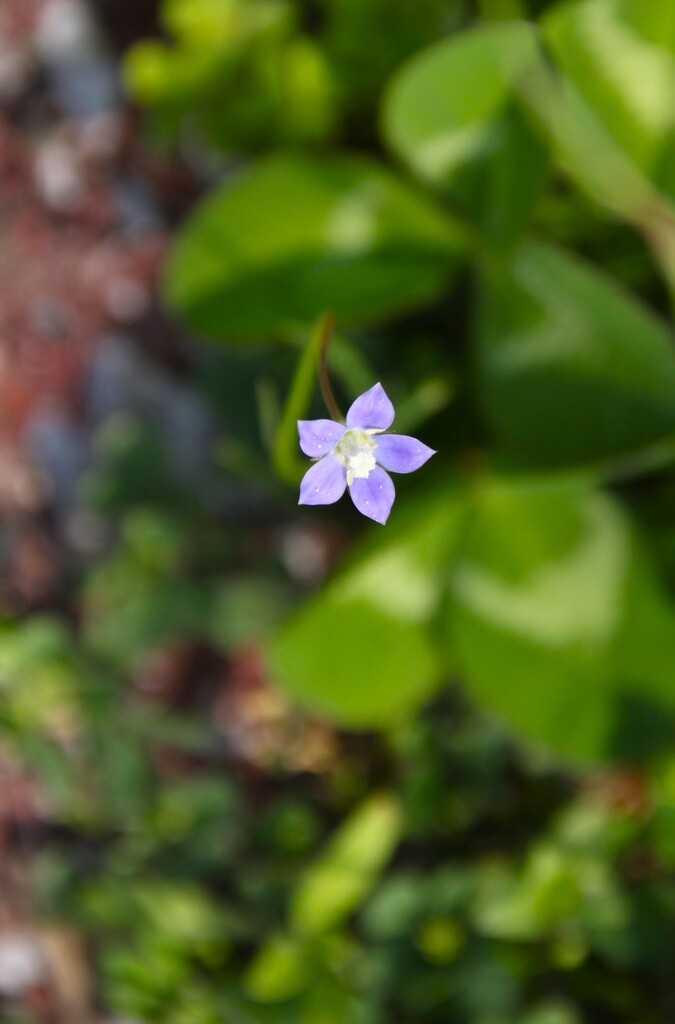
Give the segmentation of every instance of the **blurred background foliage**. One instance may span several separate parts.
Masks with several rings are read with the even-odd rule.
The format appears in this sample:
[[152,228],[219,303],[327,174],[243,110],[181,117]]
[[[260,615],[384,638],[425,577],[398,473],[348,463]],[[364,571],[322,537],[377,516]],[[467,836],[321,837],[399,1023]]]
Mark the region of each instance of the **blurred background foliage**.
[[[18,778],[39,788],[28,812],[9,815],[7,856],[29,867],[27,885],[40,928],[84,938],[92,996],[79,1018],[61,1005],[62,1019],[218,1024],[666,1024],[675,1014],[675,338],[675,0],[415,0],[161,0],[153,34],[125,46],[118,72],[139,113],[135,144],[187,184],[179,200],[157,199],[170,240],[160,280],[161,330],[181,335],[166,407],[149,384],[97,426],[78,493],[105,538],[92,554],[63,547],[60,582],[48,602],[3,598],[0,664],[2,753],[17,776],[6,785],[10,805]],[[329,366],[344,406],[379,378],[396,404],[398,432],[415,432],[439,452],[422,473],[396,479],[398,498],[386,529],[358,522],[351,506],[297,510],[295,418],[324,415],[302,354],[327,309],[337,316]],[[1,985],[11,1024],[46,1020],[43,1004]],[[129,372],[133,382],[152,379],[144,363]]]

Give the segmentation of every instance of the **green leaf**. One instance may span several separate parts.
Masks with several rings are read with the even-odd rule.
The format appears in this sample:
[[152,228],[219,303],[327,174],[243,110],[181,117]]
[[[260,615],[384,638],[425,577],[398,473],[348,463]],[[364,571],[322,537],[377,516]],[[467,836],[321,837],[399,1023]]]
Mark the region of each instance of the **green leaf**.
[[312,967],[306,942],[286,935],[280,935],[270,938],[258,953],[245,974],[244,985],[247,994],[257,1002],[272,1003],[290,999],[304,991],[312,979]]
[[[453,655],[460,663],[463,680],[479,700],[526,735],[565,755],[584,758],[649,756],[664,739],[653,732],[654,719],[664,718],[664,707],[672,710],[673,616],[620,506],[609,496],[582,482],[532,483],[493,485],[480,498],[466,533],[464,550],[452,573],[446,622]],[[628,718],[633,728],[633,748],[622,740]]]
[[297,1019],[298,1024],[343,1024],[347,1021],[358,1021],[364,1024],[375,1024],[376,1016],[369,1014],[367,1006],[364,1011],[364,998],[362,993],[355,994],[352,990],[350,972],[344,969],[340,971],[325,969],[314,981],[311,987],[303,997]]
[[[485,235],[494,244],[507,248],[514,244],[533,211],[546,183],[550,163],[548,150],[516,104],[509,106],[494,128],[494,145],[479,174],[474,166],[467,168],[468,210]],[[458,185],[464,184],[460,178]]]
[[358,908],[375,884],[401,838],[403,822],[400,804],[392,794],[384,792],[372,796],[360,806],[332,837],[322,855],[303,875],[292,897],[289,915],[290,927],[298,933],[308,935],[321,934],[337,927]]
[[650,312],[591,266],[555,247],[527,242],[514,255],[509,265],[488,267],[483,294],[479,304],[478,343],[480,405],[501,449],[520,465],[549,466],[581,463],[630,451],[658,440],[675,428],[675,357],[672,335]]
[[370,159],[350,156],[325,158],[286,155],[270,157],[242,173],[235,182],[221,186],[198,207],[180,233],[169,260],[165,280],[166,300],[192,329],[220,339],[260,342],[313,322],[324,311],[333,310],[340,324],[367,321],[426,303],[444,290],[461,250],[459,232],[446,215],[401,180]]
[[514,84],[536,58],[536,37],[532,26],[523,22],[512,21],[480,27],[446,39],[415,57],[396,77],[385,100],[383,126],[388,143],[423,179],[443,187],[492,241],[511,245],[527,220],[545,182],[548,169],[548,151],[513,102]]
[[[331,936],[325,935],[337,928],[358,908],[374,886],[400,840],[403,829],[403,816],[398,799],[392,793],[380,792],[372,795],[358,807],[330,839],[320,856],[302,875],[292,895],[289,910],[290,933],[273,936],[260,950],[246,973],[244,984],[249,995],[258,1002],[278,1002],[298,996],[310,985],[315,997],[322,986],[321,960],[329,954],[329,946],[313,941],[323,936],[330,945]],[[311,1019],[333,1020],[326,1007],[326,1013],[314,1014]]]
[[506,108],[512,84],[536,54],[534,28],[523,21],[485,25],[445,39],[415,56],[394,79],[383,109],[383,128],[389,145],[422,177],[433,182],[445,181],[465,162],[471,160],[491,142],[491,123]]
[[551,999],[541,1003],[517,1019],[514,1024],[581,1024],[581,1018],[576,1007],[561,1000]]
[[390,722],[426,699],[442,675],[439,657],[426,628],[438,604],[444,553],[455,544],[462,518],[463,502],[456,491],[449,491],[429,503],[406,510],[410,523],[387,535],[371,551],[356,558],[354,564],[322,592],[279,632],[269,651],[273,674],[282,686],[307,706],[351,727],[367,727]]
[[[668,196],[675,193],[675,132],[667,132],[659,152],[658,171],[651,180],[647,171],[640,164],[649,164],[652,155],[636,152],[641,148],[638,139],[626,148],[613,132],[611,111],[596,108],[570,78],[558,74],[543,60],[531,62],[526,74],[515,84],[519,102],[528,113],[560,165],[582,191],[598,204],[629,223],[641,233],[659,265],[671,292],[671,298],[675,297],[675,212]],[[601,6],[602,0],[584,3],[585,10]],[[605,39],[595,41],[603,48]],[[641,88],[635,81],[633,93]],[[644,54],[638,63],[644,64]]]
[[79,719],[78,695],[81,685],[70,637],[61,622],[44,615],[34,615],[20,624],[3,624],[0,630],[0,684],[1,716],[5,725],[29,734],[58,733],[59,725],[72,727]]
[[658,178],[660,159],[675,131],[675,116],[672,99],[675,88],[675,2],[668,0],[655,4],[637,4],[623,0],[576,0],[556,5],[542,21],[542,31],[561,68],[572,81],[620,146],[653,180]]

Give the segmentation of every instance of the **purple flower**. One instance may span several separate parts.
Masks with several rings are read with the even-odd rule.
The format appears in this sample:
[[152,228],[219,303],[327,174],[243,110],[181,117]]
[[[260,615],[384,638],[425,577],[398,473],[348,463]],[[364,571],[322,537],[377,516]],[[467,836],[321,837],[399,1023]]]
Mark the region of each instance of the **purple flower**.
[[368,517],[382,524],[387,521],[395,496],[394,484],[386,471],[409,473],[421,467],[435,452],[425,444],[409,436],[382,433],[393,423],[394,409],[381,384],[377,383],[354,401],[347,413],[346,425],[327,419],[298,422],[300,446],[304,453],[317,461],[306,473],[301,483],[299,504],[318,505],[335,503],[342,495],[347,487],[358,510]]

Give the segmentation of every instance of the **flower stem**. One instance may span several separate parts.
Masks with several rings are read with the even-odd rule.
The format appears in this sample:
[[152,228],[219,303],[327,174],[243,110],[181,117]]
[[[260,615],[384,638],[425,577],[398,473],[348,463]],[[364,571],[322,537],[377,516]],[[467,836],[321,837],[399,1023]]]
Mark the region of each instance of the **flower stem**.
[[[304,416],[310,404],[312,392],[315,386],[317,367],[323,395],[329,409],[330,398],[339,418],[339,411],[331,390],[325,365],[326,353],[333,331],[333,315],[325,312],[316,322],[300,356],[287,399],[282,410],[272,451],[272,460],[277,475],[288,484],[297,484],[308,466],[299,457],[297,421]],[[327,384],[329,399],[324,390],[324,380]],[[321,367],[324,362],[323,378]]]
[[322,326],[321,340],[317,368],[320,390],[331,419],[339,421],[345,421],[334,395],[330,381],[327,360],[329,346],[333,336],[335,324],[335,318],[333,312],[329,311],[324,316]]

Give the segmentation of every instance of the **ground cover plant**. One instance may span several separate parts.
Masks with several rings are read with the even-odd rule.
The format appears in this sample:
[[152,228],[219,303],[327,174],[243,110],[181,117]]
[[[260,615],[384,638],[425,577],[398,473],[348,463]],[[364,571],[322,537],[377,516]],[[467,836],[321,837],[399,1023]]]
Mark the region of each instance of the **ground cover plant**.
[[[666,1024],[675,1009],[675,357],[675,3],[620,0],[423,0],[162,0],[143,28],[102,7],[98,23],[134,110],[129,143],[107,166],[107,179],[153,193],[153,208],[108,235],[155,238],[158,285],[130,341],[106,335],[77,411],[88,445],[80,467],[33,512],[7,518],[5,545],[29,528],[56,552],[50,588],[35,591],[8,575],[0,647],[2,758],[9,797],[3,813],[8,922],[33,929],[51,966],[20,984],[4,981],[0,933],[0,995],[8,1022],[121,1020],[212,1024]],[[9,110],[8,123],[29,137],[36,119],[27,98]],[[115,290],[117,321],[138,292]],[[52,211],[62,229],[82,212]]]

